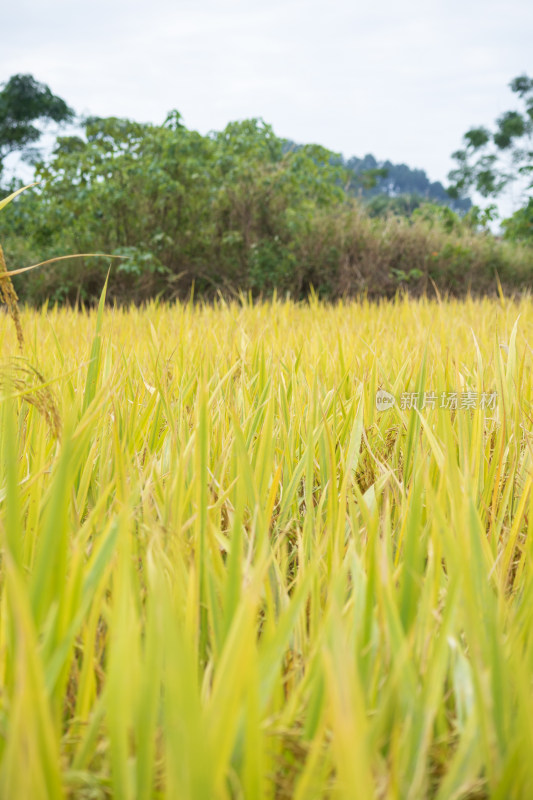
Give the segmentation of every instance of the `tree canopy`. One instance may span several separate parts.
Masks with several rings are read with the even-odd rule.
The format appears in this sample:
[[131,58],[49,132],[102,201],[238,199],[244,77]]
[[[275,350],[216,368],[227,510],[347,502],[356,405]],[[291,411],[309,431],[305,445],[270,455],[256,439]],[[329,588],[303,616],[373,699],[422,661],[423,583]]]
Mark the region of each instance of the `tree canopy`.
[[465,195],[473,189],[484,197],[497,197],[512,183],[518,182],[522,184],[526,193],[530,194],[533,187],[533,79],[524,74],[513,79],[509,85],[511,90],[519,100],[520,109],[507,111],[498,117],[492,130],[483,126],[474,127],[467,131],[463,138],[463,148],[452,153],[457,165],[448,175],[451,182],[450,192],[456,196]]
[[74,117],[74,113],[64,100],[53,94],[48,86],[38,82],[30,74],[17,74],[1,85],[0,94],[0,173],[2,169],[2,162],[11,152],[23,150],[38,141],[42,133],[36,122],[50,122],[61,123],[71,121]]

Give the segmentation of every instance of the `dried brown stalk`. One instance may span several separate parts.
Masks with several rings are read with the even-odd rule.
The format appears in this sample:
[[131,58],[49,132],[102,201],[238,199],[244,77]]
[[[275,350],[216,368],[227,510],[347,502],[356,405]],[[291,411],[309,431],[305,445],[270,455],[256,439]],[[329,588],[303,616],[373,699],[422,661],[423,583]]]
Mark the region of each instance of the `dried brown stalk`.
[[18,344],[21,352],[23,352],[24,344],[24,340],[23,331],[20,319],[20,313],[18,305],[18,297],[15,290],[10,276],[7,270],[2,246],[0,244],[0,298],[6,305],[10,316],[15,326]]

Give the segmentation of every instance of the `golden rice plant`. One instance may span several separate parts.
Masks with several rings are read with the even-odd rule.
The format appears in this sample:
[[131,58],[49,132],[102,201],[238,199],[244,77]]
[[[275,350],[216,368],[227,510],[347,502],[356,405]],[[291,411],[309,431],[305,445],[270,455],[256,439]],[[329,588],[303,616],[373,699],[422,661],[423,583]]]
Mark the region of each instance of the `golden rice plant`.
[[[25,344],[18,296],[12,282],[12,276],[27,272],[54,262],[72,258],[87,257],[91,256],[111,258],[121,258],[123,257],[97,253],[72,255],[56,257],[30,266],[8,271],[5,260],[3,249],[0,243],[0,302],[3,302],[15,328],[20,357],[0,364],[0,391],[20,398],[42,413],[56,439],[61,434],[61,420],[50,385],[41,374],[39,370],[27,357],[23,357]],[[0,202],[0,211],[24,191],[37,184],[29,184],[18,189]]]
[[[24,339],[22,327],[20,321],[20,314],[18,304],[18,297],[7,269],[4,256],[3,248],[0,243],[0,301],[6,305],[7,310],[13,321],[16,330],[19,349],[22,353],[24,346]],[[27,186],[21,188],[2,200],[0,200],[0,211],[6,206],[22,192],[31,186]]]
[[[0,386],[0,797],[10,798],[181,798],[193,800],[353,798],[529,798],[533,781],[533,500],[532,365],[533,303],[527,298],[514,302],[501,300],[353,302],[331,306],[288,302],[149,305],[144,309],[20,311],[26,344],[43,374],[52,375],[62,438],[36,406],[19,404],[13,387]],[[2,358],[16,357],[16,331],[1,317]],[[385,411],[376,408],[377,390],[388,391],[396,401]],[[411,405],[434,394],[419,411]]]

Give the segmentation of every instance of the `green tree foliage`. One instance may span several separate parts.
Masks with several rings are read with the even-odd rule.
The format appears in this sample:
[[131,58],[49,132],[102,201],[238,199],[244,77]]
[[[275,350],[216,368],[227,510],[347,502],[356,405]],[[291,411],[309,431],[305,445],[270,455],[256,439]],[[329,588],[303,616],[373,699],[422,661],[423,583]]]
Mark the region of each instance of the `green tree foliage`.
[[504,220],[502,224],[504,231],[504,238],[510,240],[529,242],[533,242],[533,198],[529,198],[527,204],[516,212],[508,219]]
[[[384,193],[380,193],[371,196],[365,200],[365,207],[368,214],[372,217],[386,217],[390,215],[404,217],[411,217],[416,210],[422,206],[427,205],[428,201],[422,196],[416,193],[410,194],[389,195]],[[429,204],[439,208],[447,207],[434,202]]]
[[[59,137],[51,161],[37,165],[36,174],[42,187],[15,207],[10,217],[12,254],[20,262],[34,257],[19,244],[25,239],[42,258],[73,252],[105,252],[128,257],[117,268],[116,293],[139,299],[159,292],[168,298],[181,293],[193,280],[198,290],[211,292],[237,285],[255,292],[297,287],[304,279],[296,245],[312,228],[315,212],[343,202],[344,169],[331,163],[334,153],[315,145],[287,151],[270,126],[258,118],[231,124],[220,133],[204,136],[185,128],[178,113],[173,111],[161,127],[114,118],[87,118],[83,137]],[[89,300],[100,292],[103,266],[89,261],[65,262],[31,280],[39,295],[48,290],[58,301],[78,295]]]
[[33,123],[52,121],[58,123],[67,122],[73,119],[74,113],[61,98],[53,94],[48,86],[38,82],[29,74],[16,74],[4,83],[0,91],[0,174],[2,170],[2,163],[6,156],[15,151],[23,150],[38,141],[43,131]]
[[524,74],[513,79],[509,86],[520,102],[520,110],[507,111],[497,119],[495,127],[492,131],[485,127],[476,127],[469,130],[463,137],[464,147],[452,154],[457,166],[448,176],[452,184],[450,192],[457,196],[463,195],[473,189],[484,197],[496,197],[513,182],[524,183],[526,192],[529,196],[533,188],[533,79]]
[[[530,280],[531,253],[496,241],[489,232],[478,234],[487,221],[478,214],[459,215],[444,205],[411,202],[409,213],[372,217],[347,188],[351,176],[339,156],[317,145],[290,147],[260,118],[231,123],[223,131],[205,136],[187,129],[176,110],[159,126],[111,117],[86,119],[82,135],[59,137],[52,157],[36,166],[37,188],[21,196],[0,216],[1,236],[9,269],[72,253],[108,253],[126,257],[113,263],[108,295],[112,300],[141,302],[155,296],[170,299],[188,296],[193,286],[196,295],[210,298],[244,291],[255,296],[289,292],[294,298],[305,298],[312,286],[320,296],[334,298],[365,291],[370,296],[392,295],[403,285],[415,292],[431,289],[434,280],[441,290],[457,293],[494,288],[496,270],[504,286],[514,287]],[[59,262],[13,278],[20,299],[38,303],[44,300],[91,303],[99,298],[109,262],[86,258]]]

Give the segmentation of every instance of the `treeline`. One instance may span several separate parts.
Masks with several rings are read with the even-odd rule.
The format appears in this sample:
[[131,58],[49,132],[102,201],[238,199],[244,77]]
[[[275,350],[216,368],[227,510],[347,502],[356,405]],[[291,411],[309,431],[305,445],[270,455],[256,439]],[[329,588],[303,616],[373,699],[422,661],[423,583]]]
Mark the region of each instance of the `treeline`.
[[[9,269],[71,253],[101,252],[125,257],[112,265],[108,296],[120,302],[139,301],[156,296],[167,299],[189,296],[193,285],[196,295],[210,297],[242,291],[257,296],[289,292],[293,298],[305,298],[312,288],[322,297],[332,299],[365,292],[370,296],[392,295],[403,285],[416,293],[437,288],[456,294],[495,290],[497,273],[503,285],[511,289],[526,285],[531,280],[531,250],[496,240],[483,226],[475,208],[461,217],[446,206],[416,202],[410,216],[372,216],[355,196],[354,188],[364,172],[381,167],[344,162],[335,154],[317,145],[292,146],[276,136],[270,126],[257,119],[229,124],[223,131],[204,136],[185,128],[178,112],[171,113],[161,127],[114,118],[86,120],[83,136],[58,137],[53,157],[36,165],[37,188],[25,193],[0,214],[0,235]],[[100,293],[109,264],[107,259],[85,258],[57,263],[16,277],[16,288],[22,300],[93,303]],[[374,177],[395,181],[394,173]],[[392,187],[390,199],[398,202]]]

